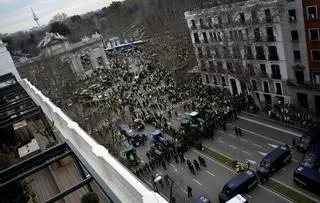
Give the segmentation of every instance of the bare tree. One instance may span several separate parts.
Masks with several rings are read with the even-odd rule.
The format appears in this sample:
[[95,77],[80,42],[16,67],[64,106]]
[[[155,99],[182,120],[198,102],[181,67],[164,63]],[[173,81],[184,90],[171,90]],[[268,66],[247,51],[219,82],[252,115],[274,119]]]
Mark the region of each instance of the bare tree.
[[57,13],[57,14],[53,16],[51,20],[50,19],[49,24],[51,24],[55,22],[60,22],[60,23],[64,22],[67,18],[67,14],[65,13]]

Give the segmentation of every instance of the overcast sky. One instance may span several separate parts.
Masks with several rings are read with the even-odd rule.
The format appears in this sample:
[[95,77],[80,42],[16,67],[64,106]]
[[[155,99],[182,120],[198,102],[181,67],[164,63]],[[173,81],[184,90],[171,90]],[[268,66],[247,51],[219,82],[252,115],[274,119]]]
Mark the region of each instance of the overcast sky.
[[110,4],[113,0],[0,0],[0,33],[10,33],[22,30],[27,30],[37,25],[33,20],[32,12],[31,11],[31,6],[39,19],[40,25],[47,24],[49,21],[55,14],[63,12],[70,16],[77,14],[81,14],[90,11],[100,9]]

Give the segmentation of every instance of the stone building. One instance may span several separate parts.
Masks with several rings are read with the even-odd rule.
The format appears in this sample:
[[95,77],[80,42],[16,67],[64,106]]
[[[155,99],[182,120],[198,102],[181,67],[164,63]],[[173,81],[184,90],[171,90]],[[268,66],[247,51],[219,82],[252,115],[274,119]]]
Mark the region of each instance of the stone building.
[[36,57],[17,63],[16,65],[18,69],[23,69],[31,66],[38,61],[44,58],[57,57],[63,62],[69,65],[73,72],[81,78],[86,75],[90,75],[94,70],[101,68],[109,68],[109,63],[106,55],[104,50],[104,46],[101,34],[94,34],[90,37],[85,37],[79,42],[72,44],[68,42],[67,38],[58,34],[46,33],[44,39],[37,45],[40,50],[40,55]]
[[302,79],[305,81],[310,81],[310,79],[303,20],[303,13],[299,9],[302,3],[298,1],[266,0],[263,1],[251,0],[242,2],[218,6],[206,9],[185,12],[185,18],[188,24],[198,63],[198,69],[202,76],[203,83],[209,85],[229,89],[232,94],[238,94],[250,90],[255,92],[262,104],[269,103],[274,103],[280,101],[287,103],[292,103],[297,99],[290,93],[291,89],[287,86],[288,81],[296,81]]

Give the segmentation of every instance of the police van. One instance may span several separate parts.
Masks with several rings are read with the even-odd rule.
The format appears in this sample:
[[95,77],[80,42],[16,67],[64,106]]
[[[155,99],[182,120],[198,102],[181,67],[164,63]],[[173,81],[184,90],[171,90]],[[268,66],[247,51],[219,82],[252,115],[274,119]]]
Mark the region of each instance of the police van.
[[316,169],[320,168],[320,144],[317,144],[308,151],[304,156],[302,160],[299,165],[302,166],[309,167],[315,169]]
[[302,166],[298,166],[294,173],[294,180],[299,186],[310,190],[315,192],[319,194],[320,182],[320,174],[319,169],[313,169],[309,167]]
[[245,194],[249,192],[255,188],[258,184],[258,178],[255,172],[251,171],[252,170],[248,170],[234,177],[228,182],[225,184],[220,194],[219,195],[219,202],[224,203],[231,199],[239,194]]
[[260,178],[267,178],[286,165],[291,161],[292,155],[292,154],[289,147],[284,145],[278,147],[269,153],[264,157],[260,163],[260,165],[257,170],[257,172]]
[[318,127],[316,127],[309,130],[309,131],[303,134],[297,142],[295,142],[295,147],[296,147],[298,151],[302,152],[306,152],[307,151],[314,145],[318,143],[320,143],[320,128]]

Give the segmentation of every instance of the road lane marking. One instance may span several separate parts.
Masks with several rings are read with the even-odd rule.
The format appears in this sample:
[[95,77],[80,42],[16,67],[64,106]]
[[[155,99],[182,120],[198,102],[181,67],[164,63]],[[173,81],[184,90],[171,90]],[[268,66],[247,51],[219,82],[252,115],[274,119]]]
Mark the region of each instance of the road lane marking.
[[189,193],[182,188],[179,188],[186,194],[187,194]]
[[286,143],[281,142],[271,138],[267,137],[264,136],[254,132],[250,131],[251,130],[242,129],[243,131],[254,135],[265,139],[270,140],[279,144],[283,145]]
[[211,171],[206,170],[207,173],[213,176],[214,176],[216,175],[210,172]]
[[226,143],[224,141],[220,140],[217,141],[223,144]]
[[144,160],[141,160],[141,163],[144,163]]
[[259,148],[264,148],[262,146],[255,143],[252,143],[253,145]]
[[277,148],[279,146],[277,145],[276,145],[268,143],[269,146],[273,148]]
[[163,175],[161,171],[157,170],[157,172],[161,175]]
[[234,149],[238,149],[238,147],[228,144],[230,145],[228,146]]
[[251,199],[252,199],[252,196],[251,196],[247,194],[245,196]]
[[228,135],[234,138],[237,137],[235,135],[228,133],[227,132]]
[[267,154],[267,153],[259,151],[258,152],[259,154],[263,156],[266,156]]
[[194,179],[192,179],[192,180],[201,186],[203,185],[198,181]]
[[239,139],[241,140],[248,143],[249,141],[245,139],[241,138]]
[[171,163],[170,164],[172,167],[176,168],[176,166]]
[[251,164],[257,164],[257,162],[253,160],[247,159],[247,161]]
[[242,150],[241,151],[241,152],[247,154],[247,155],[251,155],[252,154],[246,151]]
[[303,135],[299,134],[289,131],[286,130],[281,128],[275,127],[271,125],[263,123],[247,118],[246,118],[242,116],[238,116],[238,118],[254,123],[265,126],[266,127],[274,129],[280,131],[285,132],[285,133],[293,135],[297,137],[301,137]]
[[297,163],[300,161],[297,160],[292,158],[291,160]]

